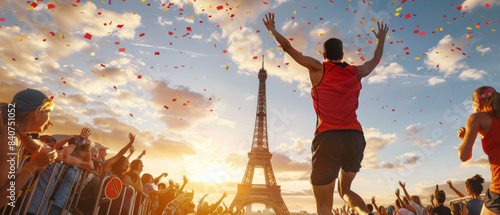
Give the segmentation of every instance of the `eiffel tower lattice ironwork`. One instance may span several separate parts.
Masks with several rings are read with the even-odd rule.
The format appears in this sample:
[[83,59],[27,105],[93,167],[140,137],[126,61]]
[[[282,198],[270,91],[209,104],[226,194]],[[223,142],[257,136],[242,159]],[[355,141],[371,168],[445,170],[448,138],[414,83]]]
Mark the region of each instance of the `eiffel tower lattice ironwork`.
[[[240,185],[238,183],[237,193],[231,204],[230,208],[237,207],[241,209],[242,208],[253,203],[260,203],[272,208],[277,215],[288,215],[290,214],[286,205],[283,200],[280,187],[277,183],[274,174],[271,163],[271,159],[272,155],[269,150],[267,127],[266,100],[266,86],[267,72],[264,68],[264,60],[262,63],[262,69],[258,72],[259,85],[257,109],[254,132],[251,150],[248,154],[249,159],[243,179]],[[265,177],[265,184],[252,184],[255,167],[263,168]]]

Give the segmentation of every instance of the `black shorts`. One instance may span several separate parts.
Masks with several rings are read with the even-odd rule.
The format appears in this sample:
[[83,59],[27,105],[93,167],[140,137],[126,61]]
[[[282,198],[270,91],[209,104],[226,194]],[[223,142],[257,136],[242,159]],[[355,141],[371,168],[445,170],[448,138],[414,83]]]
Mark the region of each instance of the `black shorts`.
[[332,183],[338,176],[340,168],[346,172],[358,172],[361,167],[361,162],[363,158],[363,154],[366,144],[363,132],[356,130],[329,130],[316,135],[313,140],[311,148],[312,152],[312,166],[311,181],[312,185],[326,185]]
[[500,194],[493,192],[489,189],[486,192],[484,199],[484,206],[489,210],[497,214],[500,214]]

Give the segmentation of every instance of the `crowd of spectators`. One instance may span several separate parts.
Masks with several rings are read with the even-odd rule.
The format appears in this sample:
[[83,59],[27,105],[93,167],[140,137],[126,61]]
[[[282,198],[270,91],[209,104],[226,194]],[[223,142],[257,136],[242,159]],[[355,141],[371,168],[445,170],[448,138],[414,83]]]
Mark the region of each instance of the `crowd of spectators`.
[[[0,165],[0,178],[1,196],[15,196],[15,201],[0,197],[0,214],[48,214],[52,215],[67,214],[124,214],[181,215],[192,213],[204,215],[213,214],[229,214],[238,215],[244,213],[244,209],[229,209],[225,204],[221,205],[222,200],[228,195],[223,194],[219,201],[211,204],[204,200],[208,194],[202,197],[197,207],[193,201],[194,191],[183,191],[189,180],[185,175],[182,179],[182,185],[171,179],[167,183],[160,183],[162,178],[169,175],[164,173],[156,177],[149,173],[142,172],[144,166],[141,158],[146,155],[146,149],[136,158],[131,161],[134,151],[135,134],[129,133],[129,141],[112,157],[108,157],[106,145],[89,140],[92,134],[90,128],[82,128],[80,134],[70,135],[58,142],[55,137],[43,134],[50,126],[50,115],[55,103],[39,90],[27,89],[17,93],[11,103],[0,103],[1,118],[0,123],[0,151],[13,153],[0,153],[0,160],[9,160],[11,155],[15,154],[12,167],[5,165]],[[115,186],[116,196],[112,196],[106,188],[110,184]],[[9,173],[16,177],[9,177]]]

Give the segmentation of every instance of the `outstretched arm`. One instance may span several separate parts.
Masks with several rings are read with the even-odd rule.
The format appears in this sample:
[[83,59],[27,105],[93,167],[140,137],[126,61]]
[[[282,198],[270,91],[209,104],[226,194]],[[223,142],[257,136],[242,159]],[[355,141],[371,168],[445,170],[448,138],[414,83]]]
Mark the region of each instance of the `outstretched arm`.
[[447,183],[449,185],[450,189],[452,189],[455,193],[456,195],[460,197],[460,198],[465,197],[464,195],[453,186],[451,180],[448,180]]
[[371,201],[372,199],[372,204],[375,209],[376,209],[377,213],[377,214],[381,214],[381,213],[377,205],[376,204],[375,196],[372,196],[372,197]]
[[400,192],[399,188],[397,188],[395,194],[397,198],[400,202],[401,203],[405,203],[401,200],[400,196]]
[[188,180],[185,174],[183,177],[183,185],[178,189],[176,194],[175,197],[175,198],[179,196],[182,192],[182,191],[187,183],[188,183],[189,179]]
[[372,31],[375,36],[378,40],[378,42],[372,59],[366,62],[362,65],[361,66],[357,66],[358,70],[358,79],[361,80],[361,78],[368,76],[378,64],[380,61],[382,57],[383,53],[383,49],[387,32],[389,28],[388,29],[387,24],[377,22],[378,28],[378,33],[375,33],[374,29]]
[[281,47],[285,53],[289,54],[296,62],[305,67],[311,72],[322,72],[323,68],[322,63],[315,59],[311,57],[305,56],[295,49],[288,40],[277,31],[275,27],[274,14],[269,13],[265,15],[265,19],[263,21],[268,31],[272,33],[275,38],[277,42]]
[[403,183],[400,181],[399,180],[399,185],[400,185],[405,195],[408,200],[411,200],[411,198],[407,191],[405,187],[405,183]]
[[227,193],[225,191],[222,196],[219,200],[219,201],[210,206],[209,211],[208,209],[209,213],[211,213],[216,210],[224,198],[227,197]]
[[129,138],[130,142],[124,147],[114,156],[106,161],[104,164],[103,168],[103,172],[106,172],[110,170],[113,164],[117,162],[120,158],[120,157],[124,155],[129,148],[132,147],[133,142],[134,144],[135,137],[136,136],[131,133],[129,133]]
[[466,128],[463,127],[458,130],[458,136],[462,141],[462,143],[458,150],[459,157],[462,162],[465,162],[469,160],[472,156],[472,149],[479,130],[479,117],[480,117],[479,113],[475,113],[471,115],[470,115],[467,121],[467,123]]

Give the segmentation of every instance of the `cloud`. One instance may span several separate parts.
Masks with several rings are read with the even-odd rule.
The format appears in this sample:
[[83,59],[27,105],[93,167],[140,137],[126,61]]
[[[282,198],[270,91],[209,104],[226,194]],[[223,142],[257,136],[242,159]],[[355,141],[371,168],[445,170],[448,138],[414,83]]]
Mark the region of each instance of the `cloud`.
[[483,76],[489,74],[483,70],[479,70],[479,71],[475,69],[468,69],[464,71],[459,75],[459,78],[464,81],[471,80],[480,80]]
[[273,168],[275,173],[290,172],[297,172],[310,173],[311,169],[311,162],[309,161],[303,161],[301,162],[293,160],[293,159],[286,155],[278,152],[274,152],[271,161]]
[[414,124],[407,127],[404,133],[408,138],[405,138],[405,140],[408,140],[412,141],[414,146],[419,147],[426,147],[438,145],[439,144],[443,142],[441,141],[433,141],[429,139],[424,139],[424,132],[425,128],[419,123],[418,124]]
[[481,157],[475,160],[471,159],[469,161],[461,163],[460,166],[465,167],[475,166],[483,168],[489,168],[490,166],[490,164],[488,158],[484,155],[481,156]]
[[397,74],[402,74],[400,73],[404,72],[404,68],[400,65],[398,63],[392,62],[394,63],[391,63],[387,66],[378,65],[374,70],[375,74],[369,77],[368,80],[368,84],[378,83],[382,83],[387,82],[388,77],[395,78]]
[[194,20],[192,18],[180,17],[178,17],[174,18],[178,21],[182,21],[188,23],[194,23]]
[[477,7],[478,6],[484,6],[486,2],[487,3],[492,6],[500,4],[500,0],[492,0],[488,1],[480,0],[465,0],[461,5],[463,8],[471,10]]
[[479,45],[481,46],[478,46],[476,50],[481,53],[485,53],[491,50],[491,48],[489,47],[483,47],[483,45]]
[[[154,87],[150,89],[150,94],[152,97],[149,101],[149,105],[158,112],[158,117],[167,125],[169,129],[176,130],[183,130],[187,128],[191,128],[203,122],[214,120],[218,117],[216,113],[211,111],[215,109],[215,104],[207,98],[205,98],[202,94],[191,91],[189,88],[182,86],[169,86],[166,82],[160,81],[154,81]],[[176,98],[176,102],[172,100]],[[168,106],[167,110],[164,106]]]
[[363,168],[373,168],[377,169],[382,167],[378,165],[379,159],[377,153],[385,148],[389,144],[393,143],[397,138],[396,134],[385,134],[381,133],[378,129],[372,128],[365,128],[363,130],[366,142],[366,145],[364,153],[364,157],[362,163]]
[[467,56],[462,54],[464,52],[460,49],[465,48],[466,44],[465,37],[461,37],[460,39],[455,39],[450,35],[448,34],[439,41],[437,45],[429,49],[427,53],[427,57],[423,63],[430,69],[438,69],[440,73],[444,73],[445,78],[453,74],[458,73],[462,70],[468,68],[468,66],[463,60]]
[[161,16],[159,16],[157,20],[157,23],[161,25],[161,26],[172,25],[173,23],[174,22],[170,21],[167,19]]
[[430,86],[434,86],[438,84],[446,82],[446,80],[441,78],[433,77],[431,77],[428,81],[428,85]]

